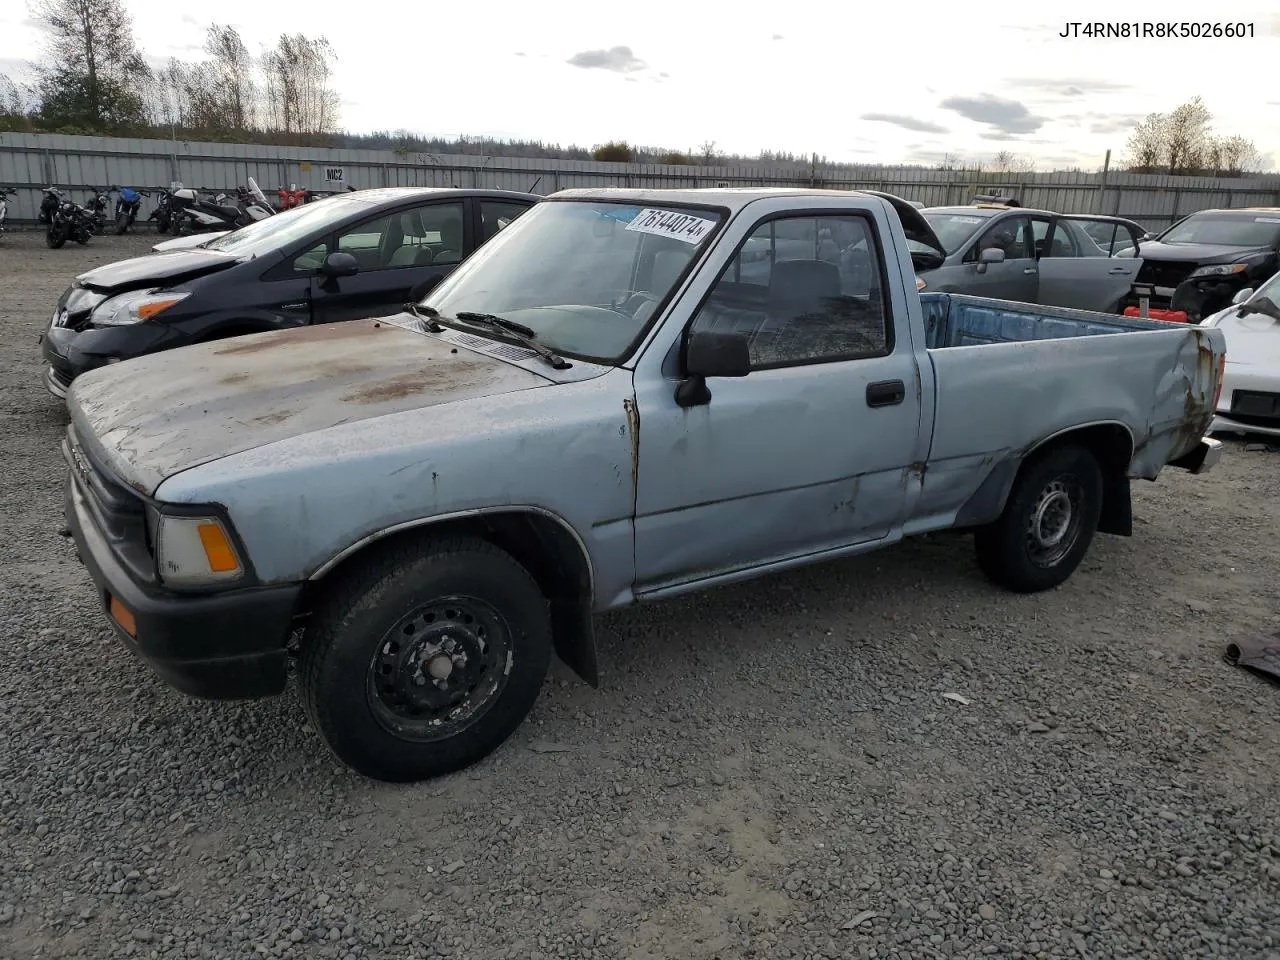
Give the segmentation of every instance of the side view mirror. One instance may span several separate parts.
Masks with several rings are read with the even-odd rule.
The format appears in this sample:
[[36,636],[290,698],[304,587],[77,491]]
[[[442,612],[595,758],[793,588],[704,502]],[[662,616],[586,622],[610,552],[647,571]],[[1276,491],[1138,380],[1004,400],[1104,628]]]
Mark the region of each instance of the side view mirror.
[[1231,301],[1233,305],[1238,305],[1242,304],[1253,294],[1254,290],[1249,286],[1238,291],[1233,297]]
[[1157,234],[1151,232],[1147,232],[1142,235],[1139,239],[1143,242],[1153,240],[1156,238]]
[[357,260],[352,254],[339,251],[330,254],[326,257],[321,267],[321,273],[330,278],[346,277],[356,275],[359,271],[359,264]]
[[676,389],[675,400],[681,407],[689,407],[708,403],[711,397],[706,381],[706,377],[745,377],[750,373],[751,362],[748,338],[744,334],[716,331],[694,331],[690,332],[685,342],[685,378]]
[[979,261],[981,263],[992,264],[1004,262],[1006,258],[1004,250],[999,248],[985,248],[980,252]]
[[431,291],[441,283],[444,278],[444,274],[438,274],[416,284],[409,292],[409,300],[414,303],[417,303],[424,299]]

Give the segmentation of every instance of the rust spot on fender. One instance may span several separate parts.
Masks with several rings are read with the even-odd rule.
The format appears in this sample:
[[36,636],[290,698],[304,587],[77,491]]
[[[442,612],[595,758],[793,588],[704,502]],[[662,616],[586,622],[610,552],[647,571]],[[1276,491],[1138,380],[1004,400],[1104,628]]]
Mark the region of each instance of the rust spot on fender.
[[385,326],[370,320],[356,320],[281,330],[259,335],[251,335],[246,342],[232,344],[216,351],[217,355],[238,355],[259,353],[291,344],[336,341],[375,336],[386,329],[394,330],[399,328]]
[[630,443],[631,478],[633,494],[633,507],[638,491],[639,445],[640,417],[634,400],[628,398],[623,400],[624,413],[626,417]]

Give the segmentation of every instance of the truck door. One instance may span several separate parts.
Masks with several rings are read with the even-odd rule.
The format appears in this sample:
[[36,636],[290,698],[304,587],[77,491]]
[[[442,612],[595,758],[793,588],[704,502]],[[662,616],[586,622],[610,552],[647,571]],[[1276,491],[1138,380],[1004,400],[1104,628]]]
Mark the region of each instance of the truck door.
[[889,295],[884,253],[870,217],[843,212],[839,215],[782,216],[764,220],[748,236],[690,320],[691,328],[740,332],[749,339],[753,370],[744,378],[709,378],[710,402],[684,409],[674,401],[675,381],[636,376],[639,437],[635,536],[636,594],[726,573],[884,538],[900,526],[905,503],[905,474],[915,452],[920,426],[918,371],[911,343],[894,341],[894,306]]

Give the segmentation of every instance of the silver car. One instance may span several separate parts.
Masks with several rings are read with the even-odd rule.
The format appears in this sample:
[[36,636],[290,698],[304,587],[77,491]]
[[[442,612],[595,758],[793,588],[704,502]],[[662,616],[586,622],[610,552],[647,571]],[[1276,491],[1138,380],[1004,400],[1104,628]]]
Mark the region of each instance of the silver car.
[[1085,226],[1114,223],[1115,218],[1068,215],[1004,205],[980,203],[966,206],[924,208],[921,212],[946,254],[945,259],[931,257],[927,245],[911,240],[912,250],[926,259],[916,258],[918,286],[927,292],[950,292],[1052,306],[1119,314],[1122,300],[1129,293],[1142,262],[1140,257],[1114,257],[1092,237]]

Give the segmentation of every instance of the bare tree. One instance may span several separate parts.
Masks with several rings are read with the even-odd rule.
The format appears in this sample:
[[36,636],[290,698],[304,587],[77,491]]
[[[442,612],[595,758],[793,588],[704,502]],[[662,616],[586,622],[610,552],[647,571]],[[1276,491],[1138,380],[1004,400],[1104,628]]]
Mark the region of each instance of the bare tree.
[[1165,143],[1168,169],[1172,173],[1197,171],[1203,169],[1213,117],[1198,95],[1174,110],[1167,119]]
[[716,151],[716,142],[713,140],[707,140],[699,148],[699,156],[700,162],[704,165],[711,165],[720,159],[719,155]]
[[273,128],[289,133],[326,134],[335,130],[338,118],[338,96],[332,85],[332,60],[336,57],[326,37],[312,39],[300,34],[281,35],[275,47],[265,52],[262,58],[267,108]]
[[50,33],[46,52],[49,66],[43,70],[40,82],[44,113],[52,112],[64,122],[98,127],[140,122],[146,119],[141,87],[151,73],[133,39],[131,20],[120,0],[40,0],[33,10],[36,18]]
[[1159,113],[1150,113],[1132,130],[1127,144],[1129,169],[1142,172],[1161,170],[1165,164],[1167,153],[1167,115]]
[[204,48],[211,58],[207,66],[210,75],[209,86],[216,102],[221,128],[246,131],[255,125],[255,96],[254,61],[237,31],[232,26],[212,24],[208,29]]
[[1234,176],[1260,169],[1261,155],[1252,141],[1240,136],[1218,137],[1212,131],[1212,115],[1199,96],[1193,98],[1168,114],[1150,113],[1132,132],[1128,141],[1127,167],[1135,172],[1165,172],[1177,174],[1222,174]]

